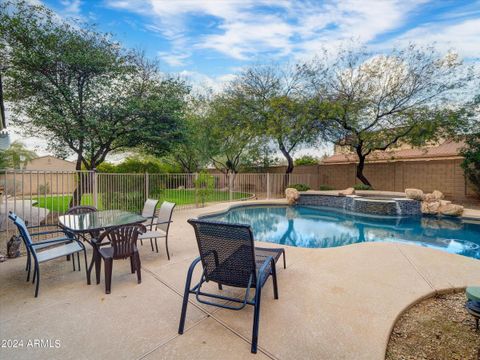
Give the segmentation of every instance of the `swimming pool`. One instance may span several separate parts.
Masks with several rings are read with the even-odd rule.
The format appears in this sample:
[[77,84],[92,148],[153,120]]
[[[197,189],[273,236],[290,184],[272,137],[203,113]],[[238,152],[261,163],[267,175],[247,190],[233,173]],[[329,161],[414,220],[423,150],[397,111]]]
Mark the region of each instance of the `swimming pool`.
[[392,242],[414,244],[465,256],[480,259],[480,222],[470,221],[451,218],[442,218],[421,216],[411,217],[380,217],[366,216],[330,208],[302,206],[265,206],[242,206],[233,208],[226,212],[221,214],[206,216],[201,218],[234,223],[249,224],[252,228],[256,240],[269,242],[292,246],[311,248],[321,248],[334,247],[363,242]]

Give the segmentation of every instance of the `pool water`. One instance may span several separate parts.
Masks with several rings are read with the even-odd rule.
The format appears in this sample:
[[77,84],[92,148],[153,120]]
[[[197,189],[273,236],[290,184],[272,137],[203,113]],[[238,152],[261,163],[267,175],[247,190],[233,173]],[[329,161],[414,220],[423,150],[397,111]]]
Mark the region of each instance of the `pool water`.
[[334,247],[363,242],[391,242],[413,244],[480,259],[480,222],[469,221],[450,218],[426,217],[375,217],[349,213],[330,208],[299,206],[243,206],[234,208],[222,214],[204,217],[213,220],[231,223],[247,224],[251,226],[256,240],[269,242],[292,246],[311,248],[321,248]]

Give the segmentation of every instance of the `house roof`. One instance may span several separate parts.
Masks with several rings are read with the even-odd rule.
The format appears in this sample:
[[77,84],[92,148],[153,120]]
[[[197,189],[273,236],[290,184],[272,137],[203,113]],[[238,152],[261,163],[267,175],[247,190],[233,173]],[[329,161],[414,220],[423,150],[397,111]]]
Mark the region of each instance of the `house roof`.
[[[464,145],[463,141],[458,142],[450,141],[446,141],[440,145],[433,147],[393,150],[387,151],[375,151],[367,157],[367,162],[382,162],[404,160],[414,160],[418,159],[427,160],[460,157],[459,152]],[[357,154],[336,154],[324,159],[322,163],[328,164],[341,163],[354,163],[358,162]]]

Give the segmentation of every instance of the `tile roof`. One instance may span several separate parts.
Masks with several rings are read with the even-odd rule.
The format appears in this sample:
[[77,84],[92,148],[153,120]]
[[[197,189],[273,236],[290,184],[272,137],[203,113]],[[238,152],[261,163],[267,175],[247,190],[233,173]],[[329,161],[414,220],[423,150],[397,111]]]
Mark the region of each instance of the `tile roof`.
[[[446,141],[440,145],[433,147],[419,148],[383,151],[376,151],[367,157],[367,162],[380,162],[400,160],[429,159],[435,159],[453,157],[458,157],[460,149],[464,146],[464,142]],[[322,163],[354,163],[358,161],[356,154],[335,154],[323,160]]]

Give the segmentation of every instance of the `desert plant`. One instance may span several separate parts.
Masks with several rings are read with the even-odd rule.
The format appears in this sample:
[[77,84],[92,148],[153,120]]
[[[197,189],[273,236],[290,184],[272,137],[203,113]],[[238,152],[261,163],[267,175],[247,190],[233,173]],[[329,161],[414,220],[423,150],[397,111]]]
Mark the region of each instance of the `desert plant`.
[[201,202],[202,207],[204,206],[207,199],[209,195],[213,192],[215,183],[215,178],[211,175],[206,172],[200,172],[194,182],[196,194],[197,199]]
[[50,186],[48,182],[44,184],[39,184],[37,190],[38,194],[50,194]]
[[306,191],[310,190],[310,186],[309,186],[305,184],[292,184],[287,187],[292,188],[293,188],[297,190],[298,191]]
[[352,187],[356,190],[373,190],[373,187],[372,186],[360,183],[358,184],[356,184]]

